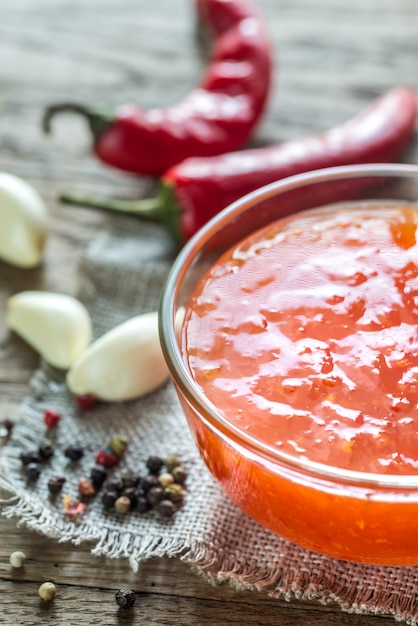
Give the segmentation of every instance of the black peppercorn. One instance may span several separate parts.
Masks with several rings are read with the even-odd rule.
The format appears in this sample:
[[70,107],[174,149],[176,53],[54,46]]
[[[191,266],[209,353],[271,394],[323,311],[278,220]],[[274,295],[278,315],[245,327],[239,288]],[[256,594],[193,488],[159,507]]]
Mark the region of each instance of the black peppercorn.
[[38,450],[40,455],[43,460],[46,460],[52,457],[54,453],[54,446],[52,442],[47,439],[43,441]]
[[163,517],[167,518],[172,517],[176,510],[176,508],[174,504],[171,500],[163,499],[158,504],[156,508],[157,512]]
[[98,466],[94,466],[96,467],[93,467],[90,473],[90,478],[92,482],[93,485],[97,488],[101,487],[104,483],[107,477],[107,472],[104,467]]
[[123,482],[123,487],[125,488],[136,487],[140,484],[141,480],[141,476],[137,473],[130,469],[125,469],[121,474],[121,478]]
[[66,481],[67,480],[63,477],[59,476],[55,476],[55,477],[50,478],[47,485],[48,487],[49,492],[54,495],[54,494],[58,494],[61,490]]
[[119,493],[123,491],[124,487],[124,484],[122,478],[118,477],[112,477],[111,479],[107,481],[106,485],[106,489],[109,491],[115,491]]
[[150,488],[148,492],[146,494],[146,499],[149,504],[154,507],[155,506],[163,499],[165,493],[164,489],[160,486],[155,486]]
[[131,507],[132,509],[136,507],[136,504],[138,499],[140,495],[140,493],[138,489],[134,487],[130,487],[126,489],[125,488],[123,492],[122,493],[123,496],[128,497],[131,503]]
[[26,468],[28,476],[29,479],[34,481],[38,479],[40,475],[41,471],[41,469],[38,463],[32,462],[27,465]]
[[66,446],[64,450],[64,455],[72,461],[76,461],[80,460],[83,456],[84,455],[84,451],[82,447],[78,444],[71,444],[67,446]]
[[159,486],[159,484],[158,480],[156,476],[152,474],[147,474],[149,475],[144,476],[141,482],[141,486],[144,493],[146,493],[153,487]]
[[147,501],[145,497],[141,496],[137,499],[135,508],[137,512],[141,514],[145,513],[151,509],[150,505]]
[[0,438],[5,438],[9,437],[13,429],[14,425],[14,424],[11,420],[7,419],[5,419],[0,425]]
[[146,465],[149,470],[152,474],[158,474],[164,463],[163,461],[160,457],[156,456],[149,456],[146,462]]
[[23,465],[27,466],[32,463],[38,463],[41,461],[41,457],[38,450],[27,450],[20,453],[20,459]]
[[9,435],[11,433],[14,427],[14,422],[13,422],[9,419],[5,419],[3,423],[4,428],[8,431]]
[[135,592],[131,590],[127,589],[122,589],[115,594],[115,599],[120,608],[127,609],[134,607],[136,597],[135,596]]
[[105,491],[103,494],[102,498],[102,502],[105,509],[111,509],[114,507],[115,503],[119,496],[117,492]]

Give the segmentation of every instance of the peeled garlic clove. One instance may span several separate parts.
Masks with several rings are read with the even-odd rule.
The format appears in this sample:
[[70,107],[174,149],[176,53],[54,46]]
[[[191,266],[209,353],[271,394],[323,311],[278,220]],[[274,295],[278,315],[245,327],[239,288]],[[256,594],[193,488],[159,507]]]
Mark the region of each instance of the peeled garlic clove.
[[168,379],[168,369],[160,345],[158,330],[158,312],[151,312],[130,319],[108,332],[91,345],[72,366],[67,375],[67,385],[75,395],[88,394],[105,401],[122,401],[137,398],[152,392],[162,385]]
[[88,312],[81,302],[69,295],[40,291],[23,291],[9,298],[7,302],[6,321],[9,328],[17,333],[30,345],[39,352],[46,362],[55,367],[67,370],[71,365],[90,344],[92,328],[91,320]]
[[36,267],[41,261],[47,233],[47,220],[48,216],[46,207],[40,195],[29,183],[13,175],[0,172],[0,258],[13,265],[24,268]]

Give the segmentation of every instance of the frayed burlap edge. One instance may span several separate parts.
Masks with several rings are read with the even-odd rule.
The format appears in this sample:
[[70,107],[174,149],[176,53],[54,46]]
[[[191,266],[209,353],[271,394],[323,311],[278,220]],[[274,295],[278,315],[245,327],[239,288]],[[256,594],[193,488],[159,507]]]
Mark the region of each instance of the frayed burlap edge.
[[[237,591],[263,592],[272,598],[290,601],[315,601],[325,605],[338,605],[344,612],[356,614],[389,616],[400,622],[413,626],[418,625],[418,606],[411,585],[384,585],[384,580],[396,580],[402,571],[407,582],[416,577],[414,568],[377,568],[335,561],[287,544],[287,548],[301,554],[308,567],[303,562],[297,571],[280,564],[270,568],[259,564],[253,556],[237,559],[237,551],[214,536],[201,539],[194,537],[191,529],[188,542],[171,536],[156,537],[102,528],[92,528],[91,523],[76,523],[52,516],[37,497],[18,487],[12,473],[18,469],[19,461],[10,463],[10,458],[0,457],[0,486],[2,515],[9,519],[16,518],[18,527],[22,526],[62,543],[71,543],[76,546],[85,543],[91,544],[91,554],[97,556],[104,556],[110,559],[127,559],[134,572],[138,570],[142,562],[151,558],[179,558],[190,566],[191,570],[212,585],[228,584]],[[34,375],[31,385],[34,394],[41,394],[46,372],[40,371]],[[22,403],[22,411],[28,411],[32,398],[28,397]],[[354,569],[361,570],[362,576],[356,577]],[[319,563],[318,567],[312,566],[312,561]]]
[[[191,527],[186,535],[178,536],[165,533],[159,535],[95,526],[82,520],[77,523],[52,515],[37,496],[16,482],[14,475],[19,465],[18,456],[9,452],[8,456],[0,455],[0,508],[3,516],[17,519],[17,524],[56,540],[60,543],[70,542],[75,546],[86,542],[90,544],[93,555],[127,559],[135,572],[143,561],[155,557],[176,557],[187,563],[194,572],[212,584],[230,584],[235,590],[263,591],[273,598],[288,600],[315,601],[325,605],[336,604],[346,613],[385,615],[411,626],[418,625],[418,576],[415,568],[395,568],[371,567],[337,561],[317,555],[272,536],[247,518],[243,523],[256,535],[260,534],[260,549],[248,554],[246,543],[239,545],[223,533],[200,533]],[[112,233],[100,233],[81,261],[81,299],[92,306],[105,290],[116,291],[116,301],[121,303],[135,282],[148,279],[147,293],[152,292],[151,302],[145,299],[139,306],[145,310],[155,309],[158,290],[153,288],[156,280],[160,280],[166,270],[166,259],[161,260],[165,244],[159,240],[152,270],[147,269],[138,257],[140,233],[128,222],[126,228],[120,226]],[[28,396],[22,403],[20,411],[30,416],[37,411],[31,406],[34,398],[41,397],[50,382],[48,368],[42,368],[33,375]],[[96,335],[109,325],[126,317],[130,305],[124,308],[105,306],[101,321],[94,318]],[[263,542],[269,552],[277,557],[267,564],[261,557],[264,551]],[[143,239],[150,251],[153,234],[142,233]],[[233,505],[221,499],[225,496],[219,494],[219,503],[231,512]],[[197,461],[199,473],[204,471],[202,463]]]

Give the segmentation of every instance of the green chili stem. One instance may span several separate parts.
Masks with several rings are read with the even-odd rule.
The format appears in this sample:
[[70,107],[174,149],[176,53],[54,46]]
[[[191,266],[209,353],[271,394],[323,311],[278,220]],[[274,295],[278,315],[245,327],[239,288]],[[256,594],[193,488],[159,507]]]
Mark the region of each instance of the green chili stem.
[[95,208],[115,212],[130,214],[135,214],[143,219],[160,222],[163,220],[164,215],[161,198],[159,197],[130,201],[130,200],[100,198],[93,198],[89,196],[74,194],[61,194],[60,201],[66,204],[77,206],[82,206],[90,208]]
[[106,210],[115,213],[121,213],[133,215],[143,219],[163,224],[172,235],[178,243],[183,241],[182,225],[182,218],[183,210],[176,197],[176,193],[174,184],[166,181],[161,181],[159,193],[156,197],[137,200],[130,200],[102,198],[98,198],[77,194],[72,194],[66,193],[60,196],[60,201],[66,204],[90,208]]
[[66,102],[48,106],[43,117],[42,124],[44,132],[49,133],[51,130],[51,123],[52,119],[56,114],[69,112],[78,114],[85,118],[93,135],[95,142],[101,134],[112,124],[113,120],[112,116],[101,110],[91,109],[81,104]]

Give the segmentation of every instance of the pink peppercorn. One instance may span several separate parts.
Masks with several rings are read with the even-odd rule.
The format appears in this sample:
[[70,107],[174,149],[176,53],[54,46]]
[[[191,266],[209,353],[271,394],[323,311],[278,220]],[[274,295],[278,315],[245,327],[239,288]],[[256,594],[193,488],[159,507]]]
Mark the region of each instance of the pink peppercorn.
[[96,404],[96,398],[93,396],[89,394],[83,394],[75,396],[75,401],[79,407],[83,410],[87,411],[93,409]]
[[98,450],[96,457],[96,464],[105,467],[113,467],[118,463],[119,459],[116,455],[108,451],[102,450]]
[[49,428],[55,428],[58,424],[61,418],[61,414],[58,412],[50,409],[46,409],[44,413],[44,421],[45,425]]

